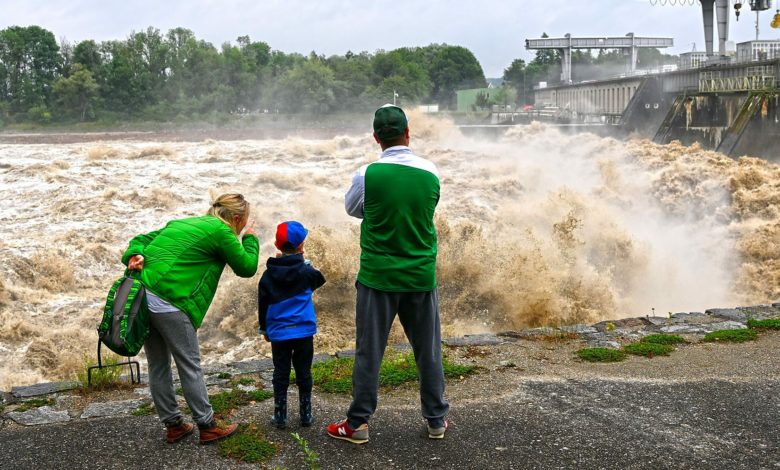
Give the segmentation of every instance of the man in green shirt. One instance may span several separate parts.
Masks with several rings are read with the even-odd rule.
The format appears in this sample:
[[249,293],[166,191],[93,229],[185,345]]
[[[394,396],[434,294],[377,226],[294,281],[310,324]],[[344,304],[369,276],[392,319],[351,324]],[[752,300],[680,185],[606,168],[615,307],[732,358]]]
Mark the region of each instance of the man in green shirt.
[[433,439],[443,439],[447,426],[446,416],[450,406],[444,398],[444,379],[441,356],[441,338],[436,279],[437,240],[433,219],[440,192],[438,172],[434,164],[413,154],[408,146],[410,139],[407,116],[400,107],[387,104],[376,110],[373,124],[375,140],[384,151],[378,160],[359,169],[353,177],[352,184],[345,197],[345,207],[349,215],[362,219],[360,240],[361,248],[360,268],[357,281],[356,330],[356,353],[353,371],[353,399],[345,420],[329,425],[327,431],[331,437],[361,444],[368,441],[368,420],[376,409],[380,366],[393,320],[397,314],[413,350],[420,379],[420,392],[423,416],[428,422],[428,436]]

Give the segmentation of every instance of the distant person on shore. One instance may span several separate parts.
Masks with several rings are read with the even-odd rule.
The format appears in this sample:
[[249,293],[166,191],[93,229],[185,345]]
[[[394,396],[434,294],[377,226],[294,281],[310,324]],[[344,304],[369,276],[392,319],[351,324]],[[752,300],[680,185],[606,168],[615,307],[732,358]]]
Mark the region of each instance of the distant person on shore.
[[272,383],[274,392],[274,413],[270,423],[283,430],[287,424],[287,394],[290,376],[291,362],[295,371],[299,397],[299,412],[300,424],[305,427],[311,426],[314,420],[311,407],[312,376],[311,369],[314,348],[313,338],[318,330],[312,296],[313,291],[325,284],[324,276],[304,258],[304,242],[308,232],[303,225],[296,221],[288,221],[278,225],[276,234],[275,245],[280,251],[276,256],[269,258],[258,286],[258,308],[259,334],[271,343],[274,368]]
[[437,169],[433,163],[413,154],[409,147],[410,137],[407,117],[400,107],[388,104],[376,110],[373,123],[374,138],[383,151],[378,161],[361,167],[354,175],[351,186],[345,196],[345,207],[348,214],[362,219],[360,242],[361,249],[360,268],[357,278],[356,329],[356,353],[353,371],[353,398],[345,420],[328,425],[327,432],[331,437],[362,445],[369,440],[368,422],[377,407],[379,370],[393,321],[397,314],[413,350],[419,375],[422,415],[427,421],[428,438],[443,439],[448,424],[446,420],[449,406],[443,395],[445,386],[442,362],[440,325],[436,276],[437,239],[433,219],[439,196],[440,187]]
[[221,425],[214,419],[200,362],[200,353],[197,332],[214,297],[220,277],[227,263],[239,277],[251,277],[257,272],[259,243],[249,218],[250,206],[241,194],[225,194],[218,197],[204,216],[172,220],[163,229],[133,237],[121,260],[131,270],[140,270],[142,283],[147,287],[147,297],[150,314],[150,333],[144,345],[149,369],[149,384],[154,404],[160,419],[167,429],[166,436],[167,443],[175,443],[193,432],[195,426],[185,422],[177,404],[170,363],[174,358],[185,398],[199,430],[201,444],[209,443],[227,437],[236,431],[237,424]]

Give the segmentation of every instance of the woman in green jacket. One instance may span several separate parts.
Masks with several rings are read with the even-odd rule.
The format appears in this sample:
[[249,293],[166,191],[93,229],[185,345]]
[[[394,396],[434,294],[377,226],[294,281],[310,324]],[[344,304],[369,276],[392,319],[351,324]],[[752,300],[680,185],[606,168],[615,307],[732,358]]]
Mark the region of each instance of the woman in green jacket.
[[241,194],[225,194],[217,198],[205,216],[172,220],[163,229],[133,237],[121,260],[131,270],[140,270],[142,283],[147,287],[147,297],[150,313],[150,333],[144,345],[148,363],[150,389],[158,415],[167,428],[166,439],[169,443],[177,442],[193,432],[194,425],[185,423],[177,405],[170,364],[172,356],[175,362],[185,398],[200,432],[200,443],[210,443],[234,433],[238,425],[221,426],[215,421],[200,363],[200,353],[196,330],[199,328],[212,301],[220,278],[226,264],[240,277],[251,277],[257,272],[259,243],[249,219],[250,205]]

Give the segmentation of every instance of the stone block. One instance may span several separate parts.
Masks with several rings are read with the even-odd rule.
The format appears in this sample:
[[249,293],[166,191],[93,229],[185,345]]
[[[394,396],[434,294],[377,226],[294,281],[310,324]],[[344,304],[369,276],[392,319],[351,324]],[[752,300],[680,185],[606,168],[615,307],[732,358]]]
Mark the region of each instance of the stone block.
[[24,412],[11,412],[7,413],[7,416],[18,424],[29,426],[40,425],[62,422],[66,422],[71,419],[67,411],[57,411],[48,406],[43,406],[38,408],[34,408]]
[[129,400],[95,403],[89,404],[84,411],[81,416],[82,419],[98,417],[113,416],[127,414],[133,411],[146,402],[144,400],[136,399],[134,400]]
[[730,308],[716,308],[712,309],[707,309],[706,312],[707,314],[728,320],[737,321],[744,323],[747,321],[747,315],[742,311],[738,309]]
[[443,340],[443,343],[448,346],[482,346],[503,344],[503,342],[496,334],[477,334],[475,335],[468,335],[456,338],[448,338]]
[[701,325],[707,332],[726,330],[746,329],[747,327],[744,323],[733,321],[726,321],[724,322],[719,322]]
[[64,382],[54,382],[42,383],[28,386],[18,387],[12,387],[11,394],[16,398],[27,398],[51,394],[75,389],[80,386],[80,382],[66,381]]

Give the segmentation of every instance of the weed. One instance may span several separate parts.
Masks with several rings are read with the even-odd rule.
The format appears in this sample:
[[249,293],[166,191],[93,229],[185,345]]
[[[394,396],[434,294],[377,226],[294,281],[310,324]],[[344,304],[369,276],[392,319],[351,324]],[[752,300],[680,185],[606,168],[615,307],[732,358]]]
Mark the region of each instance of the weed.
[[[354,363],[354,358],[340,358],[332,360],[320,362],[312,366],[312,374],[313,382],[323,391],[333,393],[350,393],[352,384],[352,370]],[[393,354],[387,355],[380,365],[380,375],[379,379],[380,385],[390,387],[417,380],[418,376],[413,353]],[[443,365],[445,377],[461,377],[473,373],[477,368],[473,366],[464,366],[453,363],[444,356]]]
[[179,396],[184,396],[183,388],[180,386],[175,389],[175,394]]
[[243,377],[232,380],[232,384],[235,385],[252,385],[255,383],[255,379],[251,377]]
[[221,372],[216,376],[220,379],[229,379],[233,376],[229,373],[225,372]]
[[780,329],[780,319],[776,319],[758,320],[749,319],[747,323],[748,328],[755,329],[772,329],[776,330]]
[[650,358],[657,356],[665,356],[674,351],[674,347],[666,344],[640,342],[640,343],[631,344],[624,347],[624,352],[634,355],[644,356]]
[[590,362],[619,362],[625,359],[626,353],[620,350],[599,347],[595,348],[584,348],[577,351],[577,355],[583,360]]
[[234,459],[240,461],[251,463],[265,462],[274,456],[277,450],[276,446],[266,440],[264,435],[260,429],[255,424],[241,425],[236,433],[218,443],[218,452],[220,456]]
[[273,396],[272,392],[265,390],[257,390],[250,392],[246,392],[239,390],[232,390],[234,391],[220,393],[208,396],[215,414],[220,415],[227,413],[241,406],[245,406],[252,401],[263,401]]
[[115,367],[120,360],[119,356],[112,354],[108,354],[102,357],[102,363],[103,367],[99,369],[92,369],[91,378],[91,387],[89,377],[89,368],[94,365],[91,357],[85,354],[82,360],[83,364],[82,368],[77,373],[77,380],[80,382],[82,390],[103,390],[117,388],[120,384],[123,367]]
[[743,342],[756,340],[758,336],[756,331],[752,329],[739,329],[735,330],[721,330],[712,332],[705,335],[703,341],[708,342],[716,342],[720,341],[727,342]]
[[152,415],[156,412],[154,405],[151,403],[145,403],[130,413],[134,416],[147,416]]
[[660,344],[667,345],[680,344],[684,344],[688,341],[678,335],[660,334],[653,334],[642,338],[641,342],[645,343]]
[[319,461],[319,457],[317,453],[310,448],[307,441],[297,433],[291,433],[291,435],[301,448],[301,449],[304,454],[304,461],[310,470],[320,470]]
[[15,410],[18,412],[24,412],[34,408],[38,408],[44,406],[53,406],[56,401],[52,398],[42,398],[38,399],[32,399],[24,402]]

